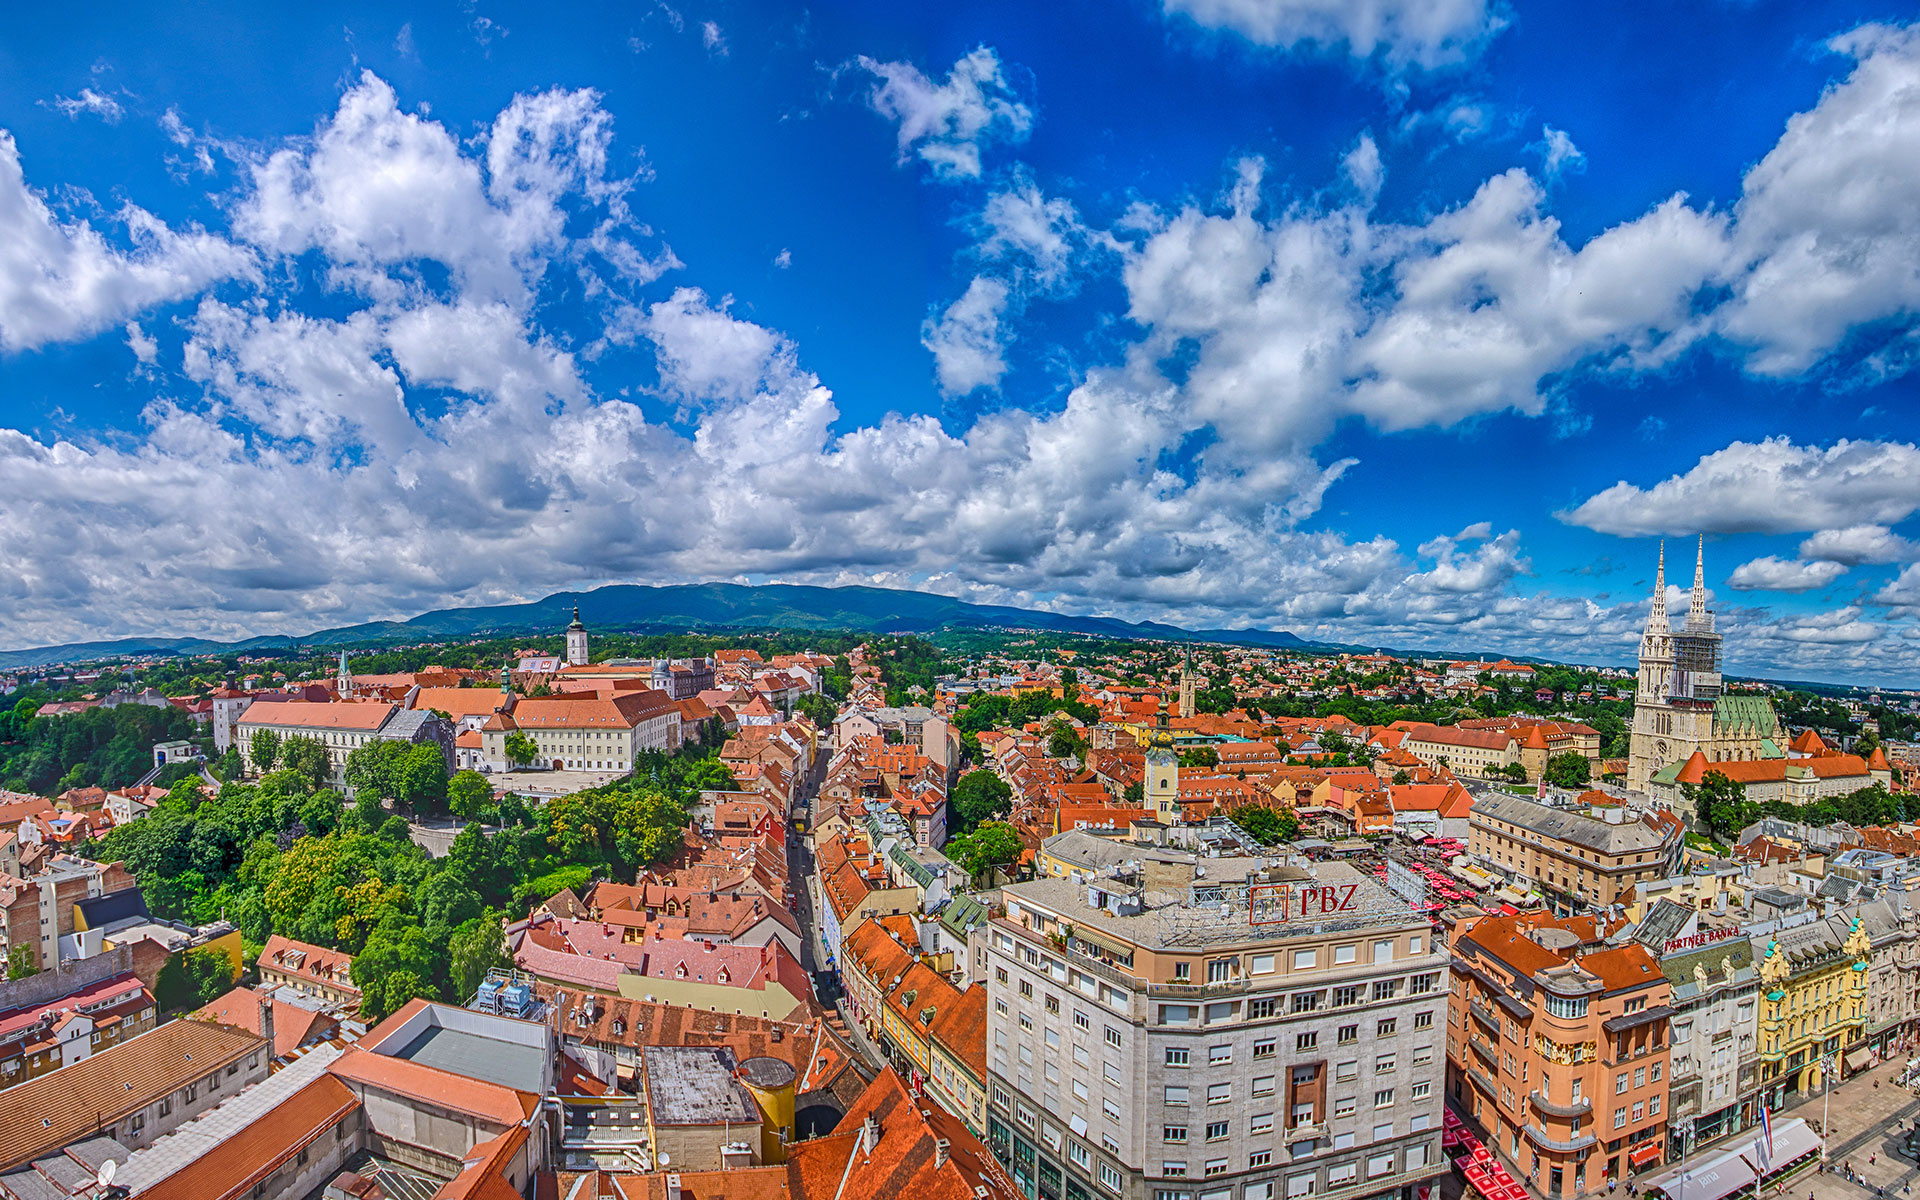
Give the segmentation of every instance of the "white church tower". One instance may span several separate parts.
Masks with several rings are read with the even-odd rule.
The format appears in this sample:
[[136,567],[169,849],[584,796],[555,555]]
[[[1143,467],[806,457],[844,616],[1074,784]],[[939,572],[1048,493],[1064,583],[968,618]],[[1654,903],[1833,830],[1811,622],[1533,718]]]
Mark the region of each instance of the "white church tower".
[[573,611],[573,619],[566,632],[566,655],[568,664],[572,666],[585,666],[590,662],[589,651],[588,632],[580,618],[577,604]]
[[346,652],[342,650],[339,657],[336,680],[336,692],[339,698],[344,699],[351,697],[354,689],[353,678],[349,666]]

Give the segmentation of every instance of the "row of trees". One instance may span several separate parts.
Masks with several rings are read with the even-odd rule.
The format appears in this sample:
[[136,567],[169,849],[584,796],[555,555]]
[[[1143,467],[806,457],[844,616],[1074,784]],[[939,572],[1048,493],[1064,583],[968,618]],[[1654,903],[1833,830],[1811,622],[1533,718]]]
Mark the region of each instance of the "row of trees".
[[1743,788],[1720,771],[1709,771],[1699,785],[1681,784],[1681,788],[1701,821],[1723,839],[1731,839],[1742,829],[1767,816],[1821,827],[1840,821],[1857,826],[1875,826],[1910,820],[1915,811],[1905,795],[1895,795],[1878,783],[1843,796],[1824,798],[1804,806],[1783,800],[1754,801],[1747,798]]
[[133,784],[153,768],[152,748],[156,743],[194,739],[200,732],[187,714],[178,708],[125,704],[110,708],[97,708],[62,716],[39,716],[37,702],[20,701],[0,720],[0,784],[11,790],[49,795],[77,787],[119,788]]

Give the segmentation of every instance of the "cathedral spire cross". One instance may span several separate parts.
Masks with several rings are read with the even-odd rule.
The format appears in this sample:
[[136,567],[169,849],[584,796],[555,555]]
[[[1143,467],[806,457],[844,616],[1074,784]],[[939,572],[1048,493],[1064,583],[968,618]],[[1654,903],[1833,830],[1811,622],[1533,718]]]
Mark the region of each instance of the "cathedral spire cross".
[[1664,539],[1660,544],[1658,565],[1648,626],[1648,632],[1666,631],[1668,627],[1665,592]]
[[1695,628],[1704,628],[1707,624],[1706,599],[1706,591],[1704,583],[1704,536],[1702,535],[1699,542],[1696,561],[1696,570],[1690,600],[1688,626]]

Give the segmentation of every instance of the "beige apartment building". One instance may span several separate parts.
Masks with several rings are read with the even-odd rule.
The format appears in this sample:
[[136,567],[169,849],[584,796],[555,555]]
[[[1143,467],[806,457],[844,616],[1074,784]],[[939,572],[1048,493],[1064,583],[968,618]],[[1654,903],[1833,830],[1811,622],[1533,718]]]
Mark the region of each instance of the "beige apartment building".
[[1271,1200],[1308,1195],[1412,1198],[1416,1186],[1447,1169],[1439,1148],[1448,958],[1429,926],[1402,898],[1344,864],[1170,855],[1164,850],[1101,872],[1015,884],[1004,889],[1005,911],[986,930],[988,1141],[1029,1195],[1072,1200]]
[[1677,870],[1685,833],[1679,818],[1664,812],[1633,813],[1619,805],[1584,808],[1556,807],[1512,796],[1487,794],[1477,797],[1469,817],[1468,854],[1502,874],[1522,876],[1536,884],[1558,913],[1614,905],[1632,885],[1667,877]]

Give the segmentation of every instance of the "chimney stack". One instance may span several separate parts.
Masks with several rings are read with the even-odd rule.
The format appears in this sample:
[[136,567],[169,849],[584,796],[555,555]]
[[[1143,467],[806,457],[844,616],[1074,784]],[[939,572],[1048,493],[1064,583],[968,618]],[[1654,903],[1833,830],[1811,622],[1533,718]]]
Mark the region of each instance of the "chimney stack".
[[948,1139],[940,1138],[935,1141],[935,1152],[934,1165],[936,1169],[944,1166],[949,1158],[950,1143]]
[[269,1059],[274,1056],[275,1034],[272,1001],[270,993],[258,998],[260,1031],[267,1043]]

